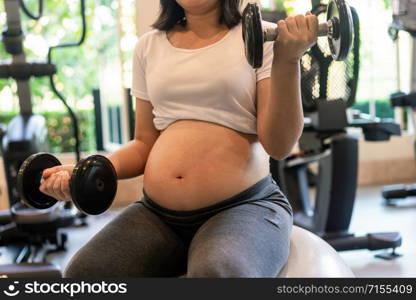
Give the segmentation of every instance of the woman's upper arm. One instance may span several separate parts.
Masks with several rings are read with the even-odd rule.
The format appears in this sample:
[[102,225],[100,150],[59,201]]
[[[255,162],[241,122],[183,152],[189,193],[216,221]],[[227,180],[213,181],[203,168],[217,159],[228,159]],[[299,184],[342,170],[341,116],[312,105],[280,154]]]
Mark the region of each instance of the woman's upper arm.
[[142,142],[151,148],[161,133],[155,128],[153,121],[154,117],[153,112],[153,107],[150,101],[143,100],[136,97],[136,105],[135,128],[135,140]]

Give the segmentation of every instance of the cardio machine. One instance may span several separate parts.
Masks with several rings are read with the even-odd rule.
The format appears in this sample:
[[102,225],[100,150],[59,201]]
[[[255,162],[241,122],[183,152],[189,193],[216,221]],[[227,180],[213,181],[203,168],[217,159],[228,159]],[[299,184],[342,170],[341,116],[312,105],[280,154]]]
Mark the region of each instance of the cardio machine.
[[[362,129],[366,140],[373,141],[389,140],[391,135],[400,135],[400,126],[392,122],[386,122],[357,113],[349,120],[346,110],[354,104],[358,85],[360,37],[359,32],[359,20],[357,12],[352,8],[354,27],[353,49],[345,62],[335,62],[327,51],[326,41],[319,41],[302,59],[302,81],[301,85],[303,106],[305,114],[305,128],[299,143],[299,152],[282,161],[270,160],[272,177],[277,181],[293,207],[295,224],[319,235],[338,251],[365,249],[371,250],[392,249],[390,253],[378,255],[389,260],[397,256],[395,249],[401,245],[402,240],[399,232],[369,233],[363,236],[358,236],[348,231],[352,215],[357,190],[358,158],[358,139],[347,133],[347,127],[357,127]],[[311,11],[320,18],[326,10],[326,5],[320,4]],[[311,188],[315,188],[315,198],[311,196]]]
[[[401,1],[395,0],[393,3],[393,21],[389,29],[389,34],[393,41],[397,43],[397,51],[399,51],[398,44],[398,35],[399,31],[406,31],[413,37],[413,48],[411,70],[411,92],[407,94],[402,92],[394,93],[391,97],[391,105],[395,108],[401,108],[407,110],[408,114],[407,114],[409,121],[412,125],[414,131],[416,128],[416,122],[414,113],[416,112],[416,4],[414,1],[402,0]],[[382,193],[386,205],[393,206],[398,205],[399,201],[411,197],[416,196],[416,185],[403,185],[405,184],[385,187]],[[397,78],[400,78],[400,63],[398,61],[398,71]],[[415,156],[416,154],[416,138],[415,136],[414,146]],[[398,81],[398,90],[400,90],[400,79]]]
[[6,52],[12,56],[11,63],[0,63],[0,79],[14,79],[17,84],[17,94],[19,99],[20,113],[10,121],[7,127],[0,128],[0,148],[3,159],[5,173],[7,182],[10,210],[0,212],[0,247],[5,247],[1,258],[6,256],[11,258],[6,261],[0,260],[0,276],[15,277],[37,276],[60,277],[60,270],[55,266],[46,262],[47,253],[64,250],[67,238],[65,233],[61,233],[59,229],[64,227],[86,225],[84,216],[74,212],[68,204],[59,205],[49,209],[41,210],[32,209],[22,204],[17,188],[17,173],[24,160],[31,155],[40,152],[46,152],[48,147],[46,121],[44,116],[33,114],[31,98],[30,77],[48,77],[53,92],[64,104],[68,110],[72,120],[76,142],[75,152],[78,161],[80,157],[78,125],[76,116],[55,86],[54,77],[57,71],[56,65],[52,61],[52,53],[56,48],[79,46],[85,41],[86,32],[85,0],[80,0],[80,8],[82,20],[82,37],[77,43],[68,43],[50,47],[46,63],[28,63],[23,47],[24,34],[20,14],[21,9],[30,19],[38,20],[42,17],[44,4],[43,0],[38,0],[38,15],[32,14],[22,0],[4,0],[7,23],[7,27],[2,34],[2,40]]

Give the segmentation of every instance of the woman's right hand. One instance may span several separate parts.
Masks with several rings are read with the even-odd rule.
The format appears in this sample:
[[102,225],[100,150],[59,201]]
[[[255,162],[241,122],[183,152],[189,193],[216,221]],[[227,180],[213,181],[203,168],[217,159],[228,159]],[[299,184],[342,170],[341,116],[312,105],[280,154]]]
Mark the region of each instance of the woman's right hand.
[[45,194],[54,198],[59,201],[71,201],[72,199],[70,193],[69,182],[75,165],[63,165],[59,166],[53,167],[44,170],[42,174],[43,178],[42,182],[39,188],[40,191]]

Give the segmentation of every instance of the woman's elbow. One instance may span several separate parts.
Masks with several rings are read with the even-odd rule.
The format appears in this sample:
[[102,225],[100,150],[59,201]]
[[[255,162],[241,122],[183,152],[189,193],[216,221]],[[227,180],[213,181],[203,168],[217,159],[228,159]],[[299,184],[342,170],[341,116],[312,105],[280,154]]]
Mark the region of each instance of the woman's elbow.
[[277,131],[273,132],[267,131],[263,128],[259,126],[258,131],[258,137],[260,142],[265,150],[273,159],[278,160],[283,160],[290,156],[302,135],[303,131],[303,118],[293,126],[285,131]]
[[299,139],[300,138],[292,139],[290,141],[278,138],[274,139],[274,142],[269,142],[265,139],[259,138],[260,143],[262,144],[264,149],[270,157],[276,160],[283,160],[290,156],[293,152],[293,151]]
[[260,142],[262,145],[267,154],[272,158],[276,160],[283,160],[290,156],[295,145],[296,144],[286,145],[286,146],[282,143],[280,143],[276,145],[272,145],[268,143],[266,143],[260,140]]
[[292,151],[292,149],[289,150],[291,151],[288,151],[276,150],[272,152],[273,151],[266,151],[269,155],[269,156],[275,160],[280,161],[285,159],[291,155]]

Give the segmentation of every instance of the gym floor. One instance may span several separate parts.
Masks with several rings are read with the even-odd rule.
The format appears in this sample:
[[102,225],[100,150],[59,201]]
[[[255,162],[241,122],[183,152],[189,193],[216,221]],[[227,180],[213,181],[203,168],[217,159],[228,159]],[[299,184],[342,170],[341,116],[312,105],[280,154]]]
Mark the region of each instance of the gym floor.
[[365,233],[369,232],[398,231],[402,234],[403,244],[397,251],[402,257],[389,261],[377,258],[374,258],[374,253],[365,250],[346,252],[341,253],[342,257],[351,268],[357,277],[416,277],[416,237],[416,199],[410,199],[401,203],[399,207],[387,207],[382,205],[382,200],[380,192],[383,187],[377,186],[372,187],[363,187],[358,190],[358,194],[351,225],[351,231]]
[[[403,256],[391,261],[375,258],[374,253],[366,250],[343,252],[340,254],[346,263],[350,266],[357,277],[416,277],[416,239],[415,229],[416,227],[416,201],[409,200],[405,206],[389,208],[381,205],[380,186],[364,187],[359,189],[358,195],[351,226],[352,231],[358,233],[389,231],[400,231],[403,237],[403,245],[397,252],[403,255]],[[68,251],[55,254],[49,256],[50,260],[62,268],[66,266],[73,254],[118,213],[117,211],[112,211],[99,216],[88,218],[89,226],[81,228],[65,229],[69,233]],[[0,248],[2,255],[0,259],[1,264],[7,261],[7,254]]]

